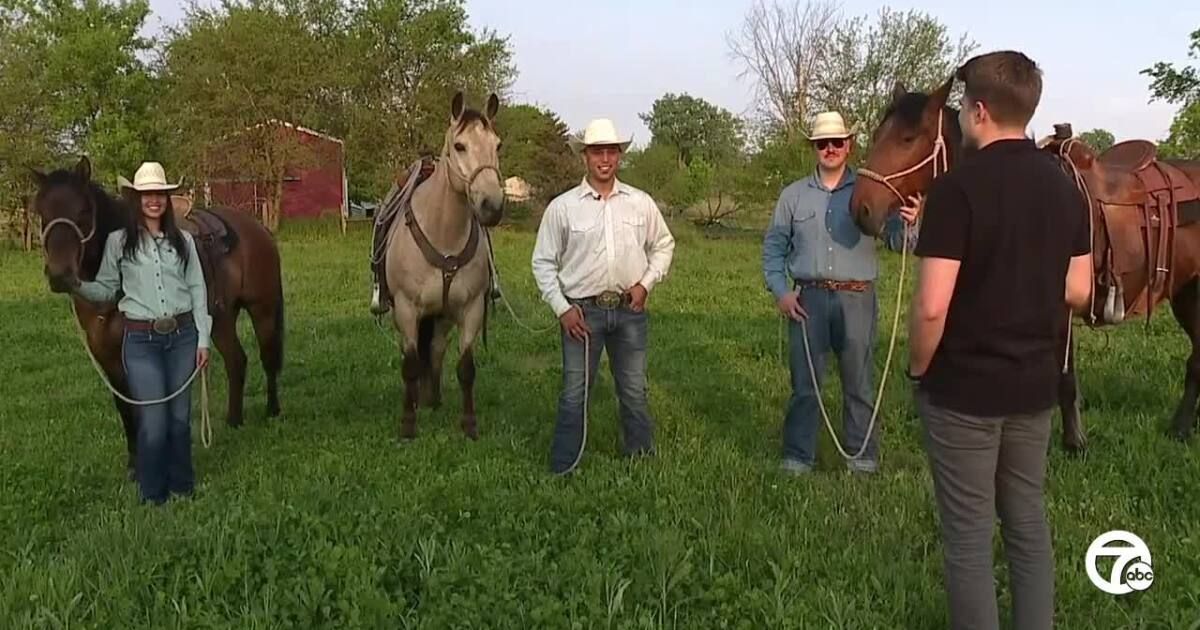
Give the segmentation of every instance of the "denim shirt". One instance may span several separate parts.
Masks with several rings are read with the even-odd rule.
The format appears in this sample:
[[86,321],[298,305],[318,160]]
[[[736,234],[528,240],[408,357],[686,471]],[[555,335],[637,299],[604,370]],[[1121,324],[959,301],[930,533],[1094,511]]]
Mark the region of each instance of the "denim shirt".
[[[850,214],[849,203],[856,177],[855,170],[847,168],[842,180],[830,191],[815,173],[786,187],[779,197],[771,224],[764,237],[762,258],[765,285],[777,299],[790,291],[789,277],[795,280],[839,280],[872,281],[877,277],[877,263],[874,240],[862,233]],[[883,241],[888,250],[899,251],[904,237],[903,221],[894,213],[885,223]],[[909,252],[915,243],[915,234],[910,234],[908,245]]]
[[117,308],[130,319],[150,320],[191,311],[197,330],[199,348],[209,348],[212,319],[208,312],[207,289],[192,235],[182,230],[188,262],[185,270],[181,261],[165,237],[144,237],[140,243],[135,257],[129,259],[122,257],[126,230],[117,230],[110,234],[105,243],[101,265],[94,281],[81,283],[77,293],[91,302],[110,302],[117,297],[118,291],[123,293]]

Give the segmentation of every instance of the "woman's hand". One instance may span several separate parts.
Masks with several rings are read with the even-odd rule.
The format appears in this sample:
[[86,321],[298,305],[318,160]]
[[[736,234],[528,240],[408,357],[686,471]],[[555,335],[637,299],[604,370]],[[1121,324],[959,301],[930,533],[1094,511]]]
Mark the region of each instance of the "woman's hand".
[[201,369],[205,368],[209,360],[210,352],[208,348],[197,348],[197,367]]

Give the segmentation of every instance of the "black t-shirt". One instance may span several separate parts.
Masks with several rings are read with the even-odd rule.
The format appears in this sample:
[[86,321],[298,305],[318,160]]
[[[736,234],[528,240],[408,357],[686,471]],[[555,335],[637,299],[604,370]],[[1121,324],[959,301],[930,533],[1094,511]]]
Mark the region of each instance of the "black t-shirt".
[[920,385],[934,404],[962,413],[981,416],[996,416],[1045,411],[1055,404],[1062,365],[1068,310],[1065,301],[1065,278],[1070,258],[1091,251],[1086,202],[1052,156],[1028,140],[1001,140],[973,153],[931,186],[922,218],[915,256],[961,260],[941,342]]

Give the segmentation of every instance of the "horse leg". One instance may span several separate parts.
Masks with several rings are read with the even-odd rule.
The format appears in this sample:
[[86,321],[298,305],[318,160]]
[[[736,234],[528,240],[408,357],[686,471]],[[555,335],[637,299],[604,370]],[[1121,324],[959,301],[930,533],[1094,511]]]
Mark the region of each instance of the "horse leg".
[[473,344],[482,325],[485,305],[482,293],[477,299],[470,303],[460,317],[460,356],[457,368],[457,375],[463,395],[463,413],[460,425],[465,435],[472,440],[478,440],[478,433],[474,394],[476,371],[473,355]]
[[213,317],[212,340],[222,356],[228,381],[227,424],[233,427],[240,427],[243,423],[243,395],[247,358],[237,334],[236,322],[241,309],[233,305],[227,305],[225,311]]
[[443,318],[439,318],[428,323],[422,322],[420,326],[422,330],[418,334],[426,334],[425,326],[432,326],[427,359],[425,364],[426,370],[421,377],[419,402],[421,406],[436,409],[440,408],[442,401],[442,378],[444,359],[448,339],[448,335],[452,325],[451,321]]
[[[1075,369],[1076,341],[1072,334],[1068,346],[1064,349],[1067,354],[1067,371],[1060,375],[1059,388],[1059,403],[1062,421],[1062,445],[1067,454],[1076,455],[1082,454],[1086,448],[1086,437],[1081,416],[1078,393],[1078,383]],[[1071,326],[1070,319],[1066,325]]]
[[1168,435],[1184,442],[1191,437],[1197,416],[1197,400],[1200,395],[1200,280],[1193,279],[1171,298],[1172,312],[1190,339],[1192,350],[1187,362],[1185,374],[1184,392],[1176,408]]
[[273,304],[268,302],[251,305],[248,309],[252,320],[259,349],[260,358],[266,376],[267,394],[267,416],[276,418],[281,412],[278,394],[278,375],[282,368],[283,358],[283,305],[281,301]]
[[410,301],[399,295],[394,299],[393,308],[394,321],[405,339],[403,350],[402,374],[405,386],[405,395],[400,434],[401,439],[410,440],[416,437],[416,411],[419,398],[419,383],[422,372],[421,358],[418,352],[418,322],[416,308]]

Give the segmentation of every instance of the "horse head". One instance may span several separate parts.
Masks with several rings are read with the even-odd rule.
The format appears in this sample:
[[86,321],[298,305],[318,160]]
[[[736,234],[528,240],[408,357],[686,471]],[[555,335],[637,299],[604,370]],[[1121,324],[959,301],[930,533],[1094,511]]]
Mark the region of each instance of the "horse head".
[[78,279],[85,271],[85,267],[98,264],[102,251],[104,238],[113,226],[112,218],[105,215],[103,201],[108,198],[91,179],[92,169],[88,157],[82,157],[73,169],[61,169],[46,173],[30,169],[38,190],[33,200],[33,211],[41,218],[45,276],[52,292],[66,292],[70,290],[71,280]]
[[502,220],[505,198],[504,185],[499,167],[499,151],[502,142],[493,124],[499,107],[499,97],[491,93],[485,113],[465,107],[463,92],[454,95],[451,105],[450,125],[447,131],[442,156],[448,167],[449,179],[454,190],[467,199],[480,223],[489,227],[497,225]]
[[958,111],[946,105],[953,83],[953,77],[931,94],[907,91],[901,83],[897,84],[879,125],[874,131],[864,167],[859,171],[850,202],[850,209],[856,223],[864,233],[873,236],[880,233],[889,212],[896,208],[910,196],[926,192],[932,183],[936,170],[939,175],[947,168],[961,143],[962,136],[957,117]]

